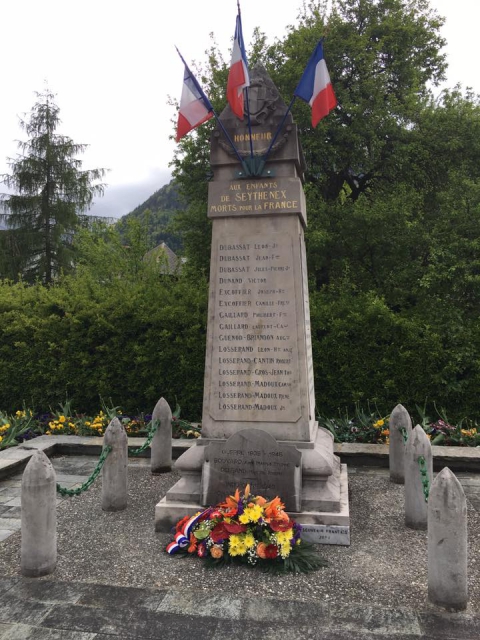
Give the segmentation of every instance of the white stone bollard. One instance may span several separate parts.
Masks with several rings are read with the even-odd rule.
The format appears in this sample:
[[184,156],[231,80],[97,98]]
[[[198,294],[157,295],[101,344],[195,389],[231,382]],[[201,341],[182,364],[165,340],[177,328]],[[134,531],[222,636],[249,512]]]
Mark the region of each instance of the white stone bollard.
[[102,509],[105,511],[117,511],[124,510],[127,506],[127,481],[128,459],[128,439],[124,428],[118,418],[114,418],[110,423],[107,428],[104,435],[104,446],[110,445],[112,448],[106,459],[102,469]]
[[39,577],[53,572],[56,566],[57,558],[56,509],[56,474],[48,457],[41,451],[36,451],[28,463],[23,474],[21,488],[21,575],[29,577]]
[[405,456],[405,445],[402,431],[404,428],[409,438],[412,431],[412,424],[410,416],[408,412],[403,405],[399,404],[393,409],[389,419],[389,457],[390,479],[393,483],[404,484],[405,476],[404,462]]
[[433,479],[433,469],[432,452],[430,442],[422,427],[418,424],[413,430],[406,444],[405,457],[405,523],[407,527],[414,529],[427,529],[428,511],[425,497],[420,464],[419,459],[423,457],[425,461],[426,475],[431,486]]
[[467,606],[468,598],[467,575],[467,511],[465,494],[459,481],[449,468],[445,467],[437,476],[431,487],[428,506],[428,599],[434,604],[452,610],[464,610]]
[[152,422],[158,419],[159,423],[151,444],[151,471],[153,475],[170,471],[172,467],[172,413],[169,405],[166,400],[162,397],[157,403],[153,411],[152,418]]

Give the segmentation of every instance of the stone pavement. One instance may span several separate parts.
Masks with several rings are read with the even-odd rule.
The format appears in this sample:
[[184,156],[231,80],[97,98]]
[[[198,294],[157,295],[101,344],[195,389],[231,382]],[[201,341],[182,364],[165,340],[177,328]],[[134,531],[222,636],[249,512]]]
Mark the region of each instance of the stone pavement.
[[[99,483],[77,498],[59,499],[59,561],[56,573],[41,579],[26,579],[19,576],[20,473],[0,481],[0,524],[7,537],[0,544],[0,640],[116,640],[130,638],[245,640],[277,638],[327,640],[475,640],[480,639],[479,570],[475,563],[479,548],[476,538],[480,521],[480,474],[457,472],[469,501],[469,532],[472,569],[470,606],[466,613],[452,614],[428,605],[425,600],[425,534],[402,529],[401,501],[403,488],[388,482],[388,470],[350,466],[352,519],[352,547],[321,547],[331,567],[307,576],[271,576],[235,566],[208,572],[197,559],[171,559],[161,551],[168,536],[153,533],[153,506],[161,491],[175,481],[174,474],[149,476],[149,459],[129,459],[129,482],[131,493],[128,509],[120,514],[104,514],[98,506]],[[52,459],[60,483],[71,488],[83,482],[96,465],[97,456],[65,456]],[[407,569],[412,560],[419,568]],[[401,537],[394,538],[400,528]]]

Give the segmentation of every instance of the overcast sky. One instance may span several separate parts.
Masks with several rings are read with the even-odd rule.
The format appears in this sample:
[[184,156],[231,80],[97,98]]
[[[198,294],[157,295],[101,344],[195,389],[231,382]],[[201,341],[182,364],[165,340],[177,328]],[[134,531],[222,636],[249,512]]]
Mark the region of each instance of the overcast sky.
[[[168,139],[173,131],[174,108],[168,104],[168,97],[179,99],[182,85],[183,67],[173,47],[176,43],[187,62],[205,60],[204,52],[211,44],[209,33],[213,32],[226,60],[230,58],[229,50],[235,26],[236,0],[214,0],[207,4],[192,0],[171,1],[127,0],[0,0],[2,78],[0,104],[0,174],[8,171],[6,158],[17,154],[15,140],[25,138],[18,125],[18,117],[29,112],[35,101],[34,91],[43,91],[45,79],[57,97],[62,123],[58,130],[78,143],[89,143],[88,151],[81,157],[84,169],[102,167],[110,169],[106,179],[108,186],[104,197],[95,204],[90,213],[118,217],[128,212],[169,181],[174,142]],[[475,51],[480,20],[480,0],[431,0],[430,4],[448,19],[442,33],[446,40],[449,66],[447,86],[452,87],[458,82],[480,93],[480,73]],[[301,0],[241,0],[244,37],[248,48],[254,27],[259,26],[271,39],[283,37],[287,25],[295,23]]]

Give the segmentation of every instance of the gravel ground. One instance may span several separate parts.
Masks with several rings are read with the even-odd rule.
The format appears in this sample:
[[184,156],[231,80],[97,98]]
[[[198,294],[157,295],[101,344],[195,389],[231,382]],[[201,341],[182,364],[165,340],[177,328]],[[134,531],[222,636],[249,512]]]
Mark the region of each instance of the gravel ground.
[[[58,509],[58,565],[54,574],[44,579],[67,581],[194,591],[201,597],[201,593],[213,590],[229,597],[273,597],[280,599],[307,601],[349,602],[388,607],[430,608],[427,602],[427,533],[406,529],[403,520],[403,487],[390,483],[386,469],[349,468],[351,523],[351,547],[318,546],[319,553],[330,563],[328,567],[307,575],[272,576],[246,567],[227,567],[216,570],[205,569],[200,559],[171,558],[163,550],[171,536],[154,532],[154,510],[156,504],[178,477],[175,472],[152,477],[146,460],[139,460],[129,465],[129,502],[127,510],[117,513],[104,513],[100,506],[101,479],[80,496],[63,500]],[[469,613],[478,613],[480,609],[480,513],[469,504]],[[18,575],[20,560],[20,531],[0,544],[0,575],[5,576]]]

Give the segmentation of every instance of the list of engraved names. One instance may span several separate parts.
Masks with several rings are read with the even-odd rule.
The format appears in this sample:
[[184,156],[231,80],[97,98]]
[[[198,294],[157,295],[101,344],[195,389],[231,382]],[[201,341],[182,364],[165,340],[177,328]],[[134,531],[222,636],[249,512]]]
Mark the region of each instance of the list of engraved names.
[[292,239],[288,233],[276,233],[263,238],[258,236],[237,238],[228,236],[219,239],[217,247],[217,270],[215,288],[213,351],[211,383],[211,414],[216,420],[241,420],[261,422],[278,421],[296,421],[300,415],[298,387],[299,383]]

